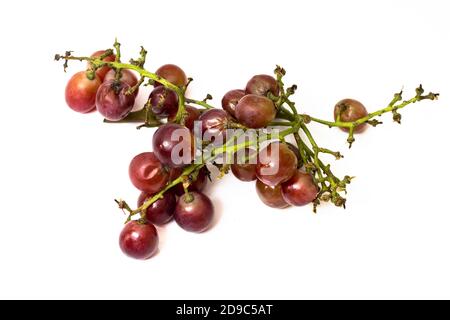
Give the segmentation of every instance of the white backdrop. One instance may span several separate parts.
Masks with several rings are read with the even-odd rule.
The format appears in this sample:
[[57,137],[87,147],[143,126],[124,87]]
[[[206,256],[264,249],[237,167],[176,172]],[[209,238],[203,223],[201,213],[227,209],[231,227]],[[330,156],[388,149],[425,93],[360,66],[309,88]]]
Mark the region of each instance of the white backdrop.
[[[450,298],[450,212],[448,203],[449,157],[449,38],[448,1],[225,1],[125,1],[80,1],[63,4],[53,2],[15,1],[3,5],[1,22],[1,126],[0,194],[1,200],[0,241],[0,298],[378,298]],[[257,197],[253,184],[240,183],[230,175],[207,190],[216,205],[219,221],[211,231],[201,235],[185,233],[175,223],[160,231],[161,240],[160,253],[150,261],[134,261],[123,256],[118,246],[118,237],[124,218],[112,199],[120,196],[133,203],[139,194],[128,181],[128,163],[135,154],[150,150],[152,130],[135,130],[133,125],[105,125],[98,114],[80,115],[73,112],[64,103],[64,87],[71,74],[83,66],[73,62],[65,75],[60,64],[52,61],[54,53],[72,50],[83,56],[111,45],[116,35],[122,43],[125,58],[136,56],[142,44],[149,50],[148,68],[152,70],[165,63],[177,63],[195,80],[190,91],[193,97],[201,98],[211,92],[216,106],[227,90],[243,86],[253,74],[271,72],[277,63],[288,70],[287,81],[300,85],[296,100],[302,111],[330,119],[334,103],[347,96],[359,99],[371,110],[382,108],[403,85],[406,97],[413,96],[416,85],[423,83],[425,89],[442,92],[440,101],[416,104],[403,111],[403,125],[397,126],[387,114],[385,124],[360,135],[350,153],[346,146],[344,133],[317,126],[311,128],[323,146],[342,151],[346,158],[337,162],[329,158],[337,174],[358,176],[349,188],[347,211],[324,205],[315,216],[308,207],[277,211],[264,206]]]

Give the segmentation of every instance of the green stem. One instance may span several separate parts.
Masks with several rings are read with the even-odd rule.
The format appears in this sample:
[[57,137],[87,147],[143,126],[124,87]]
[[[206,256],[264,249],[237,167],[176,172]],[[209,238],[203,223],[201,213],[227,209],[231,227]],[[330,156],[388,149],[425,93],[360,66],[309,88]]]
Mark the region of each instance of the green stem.
[[193,99],[189,98],[186,98],[186,103],[188,103],[195,104],[202,107],[206,109],[212,109],[215,108],[207,103],[208,102]]
[[296,123],[292,122],[279,121],[276,121],[269,123],[268,127],[269,126],[286,126],[290,127],[294,125]]

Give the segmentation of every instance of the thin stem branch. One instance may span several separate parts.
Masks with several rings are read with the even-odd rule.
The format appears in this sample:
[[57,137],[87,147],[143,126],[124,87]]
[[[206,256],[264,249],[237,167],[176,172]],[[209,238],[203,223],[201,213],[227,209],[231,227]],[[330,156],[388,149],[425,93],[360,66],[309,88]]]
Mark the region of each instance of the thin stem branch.
[[195,104],[202,107],[206,109],[213,109],[214,107],[207,103],[208,102],[193,99],[189,98],[186,98],[186,103]]

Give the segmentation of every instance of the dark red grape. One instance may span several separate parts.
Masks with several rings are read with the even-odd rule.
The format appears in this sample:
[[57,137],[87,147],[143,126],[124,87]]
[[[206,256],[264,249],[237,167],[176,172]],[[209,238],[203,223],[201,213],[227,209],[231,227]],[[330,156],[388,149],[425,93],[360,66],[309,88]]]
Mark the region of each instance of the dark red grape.
[[[176,198],[174,193],[170,190],[164,193],[163,197],[157,200],[149,206],[146,210],[146,219],[150,222],[157,225],[162,225],[167,223],[172,220],[175,207],[176,203]],[[147,200],[153,196],[142,191],[138,199],[138,208]]]
[[318,193],[318,188],[314,182],[312,176],[308,173],[304,172],[298,169],[295,174],[287,181],[281,185],[282,191],[282,195],[285,201],[291,205],[296,206],[301,206],[305,205],[314,201]]
[[249,80],[246,87],[246,94],[254,94],[262,96],[266,96],[268,92],[270,92],[277,97],[279,94],[279,87],[277,82],[275,78],[269,75],[263,75],[256,75]]
[[237,178],[242,181],[254,181],[256,178],[256,161],[257,159],[255,150],[246,148],[241,152],[239,151],[235,153],[234,158],[234,162],[231,166],[231,169],[234,175]]
[[273,186],[269,186],[258,180],[256,182],[256,187],[257,193],[262,202],[268,206],[274,208],[278,208],[280,209],[288,207],[289,205],[283,198],[281,192],[281,185]]
[[265,127],[272,121],[273,121],[276,115],[276,109],[272,101],[266,97],[250,94],[243,97],[239,102],[236,107],[235,112],[236,117],[240,123],[249,128],[261,128]]
[[[336,105],[334,109],[334,118],[336,122],[339,114],[340,114],[340,122],[352,122],[362,118],[368,115],[368,113],[366,109],[362,103],[356,100],[352,99],[346,99],[339,101]],[[364,131],[368,124],[362,124],[355,127],[354,133],[358,133]],[[350,130],[347,128],[340,128],[344,131],[348,132]]]
[[267,185],[274,186],[286,181],[293,176],[297,169],[297,158],[293,151],[284,143],[277,142],[273,142],[259,152],[256,170],[257,178]]
[[[122,69],[121,72],[121,76],[120,81],[122,81],[129,85],[130,87],[134,87],[138,83],[138,79],[136,75],[131,71],[127,69]],[[115,79],[116,74],[115,70],[111,70],[105,75],[104,80],[104,82],[110,81],[114,81]],[[137,97],[137,95],[139,91],[139,87],[134,93]]]
[[243,98],[245,95],[245,90],[236,89],[230,91],[225,94],[222,100],[222,108],[227,112],[233,117],[235,118],[235,110],[236,106],[242,97]]
[[[104,81],[105,75],[112,69],[109,67],[107,65],[96,70],[96,73],[99,77],[101,81]],[[115,61],[115,57],[116,58],[114,54],[112,54],[103,59],[103,61],[110,62],[111,62]],[[91,57],[98,57],[102,55],[107,51],[105,50],[101,50],[92,54]],[[92,67],[91,66],[88,62],[88,68]]]
[[98,89],[101,85],[101,80],[97,75],[92,81],[87,78],[86,72],[82,71],[74,74],[67,84],[65,91],[65,98],[67,103],[72,110],[82,113],[87,113],[95,110],[95,104],[96,96]]
[[169,171],[162,165],[153,152],[145,152],[134,157],[129,166],[129,173],[130,179],[134,186],[138,189],[149,194],[154,194],[162,190],[169,180],[170,176]]
[[107,120],[113,121],[117,121],[121,120],[127,116],[131,111],[134,105],[135,100],[135,96],[127,94],[127,92],[130,88],[130,86],[124,82],[108,81],[110,82],[104,82],[99,88],[97,92],[96,101],[96,106],[99,113],[103,115]]
[[174,216],[176,221],[184,230],[192,232],[203,232],[210,226],[214,215],[214,207],[210,199],[202,193],[198,192],[190,192],[190,193],[182,195],[179,199],[176,206]]
[[152,111],[157,117],[162,118],[176,115],[178,108],[178,96],[174,91],[167,89],[163,86],[159,86],[154,89],[151,93],[149,97]]
[[[187,79],[185,72],[179,67],[173,64],[167,64],[162,66],[154,73],[173,84],[179,87],[182,87],[186,85],[188,80]],[[161,85],[160,83],[156,82],[155,83],[155,87]]]
[[201,114],[198,120],[201,122],[202,131],[203,135],[203,139],[207,141],[216,142],[221,144],[224,142],[226,130],[230,120],[228,113],[226,111],[219,109],[209,109]]
[[142,260],[147,259],[151,257],[157,252],[159,240],[158,235],[156,228],[152,224],[148,223],[141,223],[137,221],[129,221],[125,226],[120,234],[119,243],[121,250],[128,256],[133,258]]
[[153,150],[156,156],[162,163],[172,167],[182,167],[191,163],[193,159],[194,151],[193,145],[194,141],[191,131],[187,127],[174,123],[168,123],[159,127],[153,135]]

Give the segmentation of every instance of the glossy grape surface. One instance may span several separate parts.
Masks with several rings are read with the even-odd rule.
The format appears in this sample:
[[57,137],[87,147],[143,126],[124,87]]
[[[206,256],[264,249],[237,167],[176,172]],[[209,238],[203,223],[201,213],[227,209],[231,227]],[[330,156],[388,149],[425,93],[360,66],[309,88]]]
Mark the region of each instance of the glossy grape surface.
[[87,113],[95,110],[95,103],[97,92],[102,83],[99,77],[97,75],[93,80],[89,80],[86,75],[86,72],[82,71],[72,76],[66,86],[65,92],[65,96],[66,102],[71,109],[77,112],[82,113]]
[[256,170],[257,178],[267,185],[274,186],[286,181],[292,177],[296,171],[298,162],[295,154],[285,143],[277,142],[273,142],[259,152]]
[[230,114],[231,116],[235,118],[235,110],[236,106],[238,103],[246,94],[244,90],[237,89],[229,91],[225,94],[221,102],[223,110],[224,110]]
[[132,258],[143,260],[150,258],[157,252],[159,240],[157,231],[153,224],[148,223],[142,224],[136,221],[129,221],[125,226],[120,234],[119,243],[121,250],[128,256]]
[[[146,217],[148,221],[154,224],[159,225],[164,225],[172,220],[176,203],[176,199],[175,195],[173,191],[169,191],[165,193],[164,192],[164,196],[153,203],[146,209]],[[137,205],[139,207],[148,199],[153,196],[143,192],[139,196]]]
[[[154,73],[165,79],[171,83],[179,87],[182,87],[186,85],[188,80],[185,73],[181,68],[176,65],[172,64],[167,64],[162,66]],[[162,85],[159,83],[155,82],[155,87]]]
[[318,192],[318,189],[313,180],[311,175],[308,173],[298,170],[289,180],[285,182],[281,185],[282,191],[282,195],[285,201],[291,205],[296,206],[302,206],[310,203],[315,200]]
[[237,119],[240,123],[249,128],[261,128],[265,127],[272,121],[273,121],[276,115],[276,110],[274,105],[272,101],[266,97],[253,94],[250,94],[243,97],[236,106],[235,113]]
[[183,167],[191,163],[193,159],[194,151],[193,145],[194,141],[191,131],[187,127],[174,123],[168,123],[159,127],[153,135],[153,151],[158,159],[163,163],[171,167]]
[[134,105],[135,99],[134,95],[126,94],[130,87],[127,83],[120,81],[119,82],[113,81],[109,81],[103,83],[99,88],[97,92],[96,99],[95,103],[98,111],[106,119],[112,121],[119,121],[125,118],[131,111]]
[[129,177],[134,186],[138,189],[149,194],[154,194],[162,190],[171,177],[169,172],[158,159],[153,152],[144,152],[134,157],[129,166]]
[[281,185],[275,186],[269,186],[258,180],[256,182],[256,190],[259,197],[263,203],[270,207],[280,209],[288,207],[290,205],[283,199],[281,192]]
[[176,221],[180,227],[187,231],[194,232],[202,232],[208,229],[212,222],[214,215],[214,207],[210,199],[202,193],[198,192],[190,192],[189,194],[185,194],[180,197],[177,203],[174,216]]
[[[337,103],[334,109],[334,118],[336,122],[340,113],[340,122],[352,122],[362,118],[368,115],[368,113],[364,105],[360,102],[356,100],[352,99],[343,99]],[[354,133],[359,133],[363,132],[366,128],[368,124],[362,124],[355,127]],[[343,131],[348,132],[348,128],[341,128]]]

